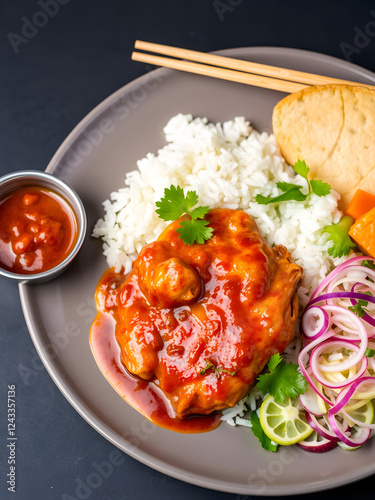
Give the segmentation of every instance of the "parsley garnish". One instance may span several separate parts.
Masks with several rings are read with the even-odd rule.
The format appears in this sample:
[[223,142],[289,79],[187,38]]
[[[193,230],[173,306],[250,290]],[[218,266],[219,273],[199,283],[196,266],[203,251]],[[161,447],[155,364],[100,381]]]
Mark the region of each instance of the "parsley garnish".
[[222,372],[223,373],[227,373],[233,376],[237,373],[235,372],[231,372],[215,365],[209,360],[207,358],[206,363],[206,367],[200,370],[200,375],[204,375],[207,370],[212,369],[213,369],[217,378],[220,378]]
[[341,257],[350,253],[351,249],[355,248],[355,243],[351,239],[348,233],[351,226],[354,222],[354,219],[350,216],[344,215],[338,223],[323,227],[323,232],[330,233],[326,240],[334,242],[333,244],[328,250],[328,254],[335,258],[336,257]]
[[257,379],[257,386],[263,394],[271,394],[277,402],[283,402],[285,398],[295,398],[299,395],[307,391],[307,383],[305,378],[298,370],[298,366],[293,363],[286,364],[278,352],[269,359],[267,366],[270,372],[266,374],[260,375]]
[[[359,317],[363,317],[369,312],[365,309],[368,305],[368,301],[363,300],[359,299],[354,306],[349,306],[348,309],[353,312]],[[372,297],[372,293],[369,291],[366,292],[363,293]]]
[[262,446],[265,450],[275,452],[278,448],[278,444],[273,444],[269,437],[265,434],[261,426],[259,417],[255,410],[250,414],[251,430],[260,442]]
[[[365,260],[361,262],[361,266],[367,267],[372,270],[375,270],[375,264],[373,260]],[[371,282],[374,283],[374,280],[368,277],[366,279]]]
[[366,357],[373,357],[375,354],[375,350],[374,350],[370,348],[366,348],[365,353],[364,353]]
[[302,186],[284,182],[278,182],[277,187],[284,193],[275,197],[266,197],[262,195],[257,195],[255,199],[258,204],[267,205],[271,203],[286,201],[305,201],[308,196],[313,193],[320,197],[328,195],[331,190],[330,185],[319,180],[313,180],[309,181],[308,174],[310,170],[305,161],[298,160],[293,167],[296,173],[298,174],[306,180],[308,188],[308,193],[304,194],[301,192]]
[[361,262],[361,266],[368,267],[370,269],[375,270],[375,262],[372,260],[364,260]]
[[188,191],[185,197],[183,190],[180,186],[171,185],[169,189],[165,188],[163,198],[156,203],[157,208],[156,212],[164,221],[172,221],[176,220],[185,213],[190,215],[191,219],[182,221],[177,231],[180,235],[179,237],[187,244],[191,245],[195,242],[201,244],[212,237],[213,231],[212,227],[207,227],[209,222],[203,219],[210,207],[197,207],[191,210],[198,202],[198,197],[195,191]]

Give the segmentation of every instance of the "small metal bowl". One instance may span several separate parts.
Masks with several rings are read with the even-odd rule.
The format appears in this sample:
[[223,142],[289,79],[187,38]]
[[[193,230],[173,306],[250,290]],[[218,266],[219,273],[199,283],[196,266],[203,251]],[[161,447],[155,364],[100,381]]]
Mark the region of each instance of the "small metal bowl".
[[8,193],[18,188],[35,186],[46,188],[58,194],[69,203],[76,216],[77,224],[77,240],[74,246],[66,258],[60,263],[54,267],[43,272],[31,274],[20,274],[11,272],[0,267],[0,275],[23,283],[40,283],[48,281],[56,277],[64,271],[71,263],[76,256],[82,245],[86,234],[87,222],[85,210],[82,202],[77,193],[62,180],[46,172],[29,170],[18,171],[8,174],[0,178],[0,200]]

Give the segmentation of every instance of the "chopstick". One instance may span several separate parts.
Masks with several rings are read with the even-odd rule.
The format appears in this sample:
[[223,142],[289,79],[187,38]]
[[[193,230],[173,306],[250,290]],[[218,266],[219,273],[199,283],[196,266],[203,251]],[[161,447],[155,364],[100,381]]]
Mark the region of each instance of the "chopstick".
[[264,77],[257,75],[252,75],[245,73],[222,68],[174,59],[135,52],[132,52],[132,60],[138,61],[154,65],[166,67],[183,71],[231,81],[284,92],[290,93],[298,91],[306,87],[306,85],[297,83],[280,80],[272,78]]
[[[136,40],[135,49],[158,53],[168,57],[157,56],[134,51],[131,56],[133,60],[184,71],[260,87],[291,93],[303,89],[310,85],[342,84],[366,86],[375,90],[375,86],[309,73],[267,65],[206,53],[159,44]],[[174,57],[180,59],[172,59]]]

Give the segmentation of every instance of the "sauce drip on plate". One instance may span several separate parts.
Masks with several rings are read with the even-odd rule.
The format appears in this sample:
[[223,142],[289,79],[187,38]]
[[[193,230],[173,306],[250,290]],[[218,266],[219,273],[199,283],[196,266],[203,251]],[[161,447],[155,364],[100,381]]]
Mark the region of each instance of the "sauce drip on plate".
[[[133,407],[158,426],[183,433],[191,433],[206,432],[217,428],[220,423],[220,413],[208,416],[196,416],[185,419],[178,418],[169,401],[157,385],[157,381],[149,381],[138,378],[130,374],[123,365],[121,361],[121,351],[115,335],[116,325],[115,315],[104,311],[99,307],[99,311],[93,323],[90,334],[90,342],[94,356],[104,375],[118,393]],[[96,293],[97,301],[111,301],[111,295],[115,301],[116,292],[127,277],[116,273],[113,269],[108,269],[103,275],[98,284]]]

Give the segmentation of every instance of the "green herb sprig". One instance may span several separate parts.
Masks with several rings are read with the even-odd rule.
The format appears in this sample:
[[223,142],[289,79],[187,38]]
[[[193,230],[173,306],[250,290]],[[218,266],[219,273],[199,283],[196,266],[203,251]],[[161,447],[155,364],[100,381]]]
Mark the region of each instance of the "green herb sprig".
[[326,240],[333,242],[332,246],[328,249],[328,254],[334,258],[341,257],[350,253],[350,251],[356,247],[355,243],[351,239],[348,233],[351,226],[354,222],[354,220],[351,216],[343,215],[338,223],[326,226],[323,228],[323,232],[327,232],[329,235]]
[[[257,387],[264,395],[269,394],[273,396],[276,401],[283,402],[285,398],[295,398],[299,395],[307,391],[307,382],[304,376],[300,373],[296,364],[292,363],[286,364],[278,352],[270,357],[267,366],[269,373],[260,375],[257,379]],[[258,415],[256,411],[252,411],[250,415],[251,430],[254,435],[260,442],[264,449],[274,452],[278,450],[278,445],[273,443],[264,432]]]
[[286,201],[305,201],[309,195],[313,193],[320,197],[328,195],[330,193],[331,189],[330,185],[320,180],[308,180],[308,174],[310,170],[305,161],[301,160],[298,160],[293,167],[295,172],[304,178],[307,181],[308,193],[303,195],[302,190],[303,186],[293,184],[285,182],[278,182],[277,187],[284,193],[275,197],[268,197],[258,194],[255,199],[258,204],[267,205],[271,203],[276,203]]
[[217,378],[219,379],[221,375],[221,373],[227,373],[231,375],[231,376],[235,376],[236,372],[232,371],[232,372],[219,367],[215,365],[209,360],[207,358],[206,363],[206,367],[200,370],[200,375],[204,375],[207,370],[213,369]]
[[[361,318],[365,316],[368,311],[367,309],[366,309],[368,305],[368,301],[363,300],[359,299],[360,300],[357,300],[356,304],[352,306],[349,306],[348,309],[353,312],[359,317]],[[368,291],[363,293],[366,295],[372,296],[372,292]]]
[[171,185],[170,188],[165,188],[163,198],[156,203],[157,208],[156,212],[164,221],[172,221],[176,220],[184,214],[188,214],[191,218],[181,222],[177,231],[184,243],[191,245],[196,242],[202,244],[207,240],[211,238],[214,230],[208,226],[209,222],[203,219],[209,210],[209,206],[192,208],[198,203],[198,197],[195,191],[188,191],[185,197],[183,190],[180,186]]
[[365,356],[368,357],[374,357],[375,355],[375,350],[370,348],[366,348],[365,352]]
[[261,375],[257,378],[257,388],[264,394],[270,393],[278,402],[283,402],[285,398],[295,398],[300,394],[306,392],[307,388],[307,382],[305,378],[299,370],[297,365],[293,363],[286,364],[278,352],[270,357],[267,366],[269,373]]
[[255,437],[260,441],[261,445],[265,450],[269,451],[276,452],[278,448],[278,444],[273,444],[271,440],[265,433],[261,425],[259,417],[256,411],[253,411],[250,415],[251,430]]
[[360,265],[368,268],[372,270],[375,270],[375,262],[372,260],[363,260]]

